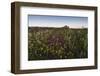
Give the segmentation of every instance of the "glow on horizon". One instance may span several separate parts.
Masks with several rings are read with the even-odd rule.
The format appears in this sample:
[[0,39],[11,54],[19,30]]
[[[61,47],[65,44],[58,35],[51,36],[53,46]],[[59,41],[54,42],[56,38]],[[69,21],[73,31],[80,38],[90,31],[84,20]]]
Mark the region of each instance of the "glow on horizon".
[[88,26],[88,17],[77,17],[73,16],[75,17],[71,16],[54,16],[40,15],[29,15],[28,18],[28,23],[29,27],[64,27],[66,25],[70,27],[71,28],[85,28],[83,27],[87,28]]

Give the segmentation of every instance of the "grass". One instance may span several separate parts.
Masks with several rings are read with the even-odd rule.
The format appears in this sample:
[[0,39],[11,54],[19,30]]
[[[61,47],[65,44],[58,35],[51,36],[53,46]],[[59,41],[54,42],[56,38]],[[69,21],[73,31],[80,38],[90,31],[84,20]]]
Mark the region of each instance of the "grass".
[[80,29],[73,29],[64,27],[60,28],[56,28],[40,27],[29,27],[28,30],[28,60],[44,60],[59,59],[71,59],[82,58],[86,58],[88,57],[88,53],[87,49],[88,45],[87,43],[88,41],[87,34],[87,30],[86,28]]

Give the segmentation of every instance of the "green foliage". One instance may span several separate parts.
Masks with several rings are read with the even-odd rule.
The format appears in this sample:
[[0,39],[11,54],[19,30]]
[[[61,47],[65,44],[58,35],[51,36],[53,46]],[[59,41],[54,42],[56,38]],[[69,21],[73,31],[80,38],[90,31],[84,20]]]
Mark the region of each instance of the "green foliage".
[[88,37],[87,39],[87,29],[78,29],[62,28],[50,28],[34,27],[29,27],[28,36],[28,59],[31,60],[41,60],[56,59],[68,59],[83,58],[87,58],[87,53],[88,55],[87,48],[88,44],[87,43],[88,39],[87,41]]

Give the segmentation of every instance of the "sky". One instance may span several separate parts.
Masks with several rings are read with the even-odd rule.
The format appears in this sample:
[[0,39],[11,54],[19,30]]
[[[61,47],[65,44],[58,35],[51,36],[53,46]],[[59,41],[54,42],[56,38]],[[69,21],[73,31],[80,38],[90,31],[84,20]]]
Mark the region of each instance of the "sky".
[[66,25],[70,27],[71,28],[77,28],[88,27],[88,17],[82,17],[68,16],[57,16],[43,15],[29,15],[28,18],[28,23],[29,27],[62,27]]

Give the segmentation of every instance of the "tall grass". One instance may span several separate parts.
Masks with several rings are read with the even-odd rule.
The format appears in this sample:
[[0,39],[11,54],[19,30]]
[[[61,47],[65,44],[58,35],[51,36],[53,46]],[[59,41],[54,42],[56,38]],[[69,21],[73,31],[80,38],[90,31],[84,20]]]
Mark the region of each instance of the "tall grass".
[[49,28],[45,27],[47,28],[39,27],[29,27],[28,30],[28,60],[46,60],[50,59],[48,60],[53,59],[71,59],[82,58],[86,58],[88,57],[88,53],[87,48],[88,48],[88,44],[87,41],[88,43],[87,33],[87,29],[79,29],[63,28]]

